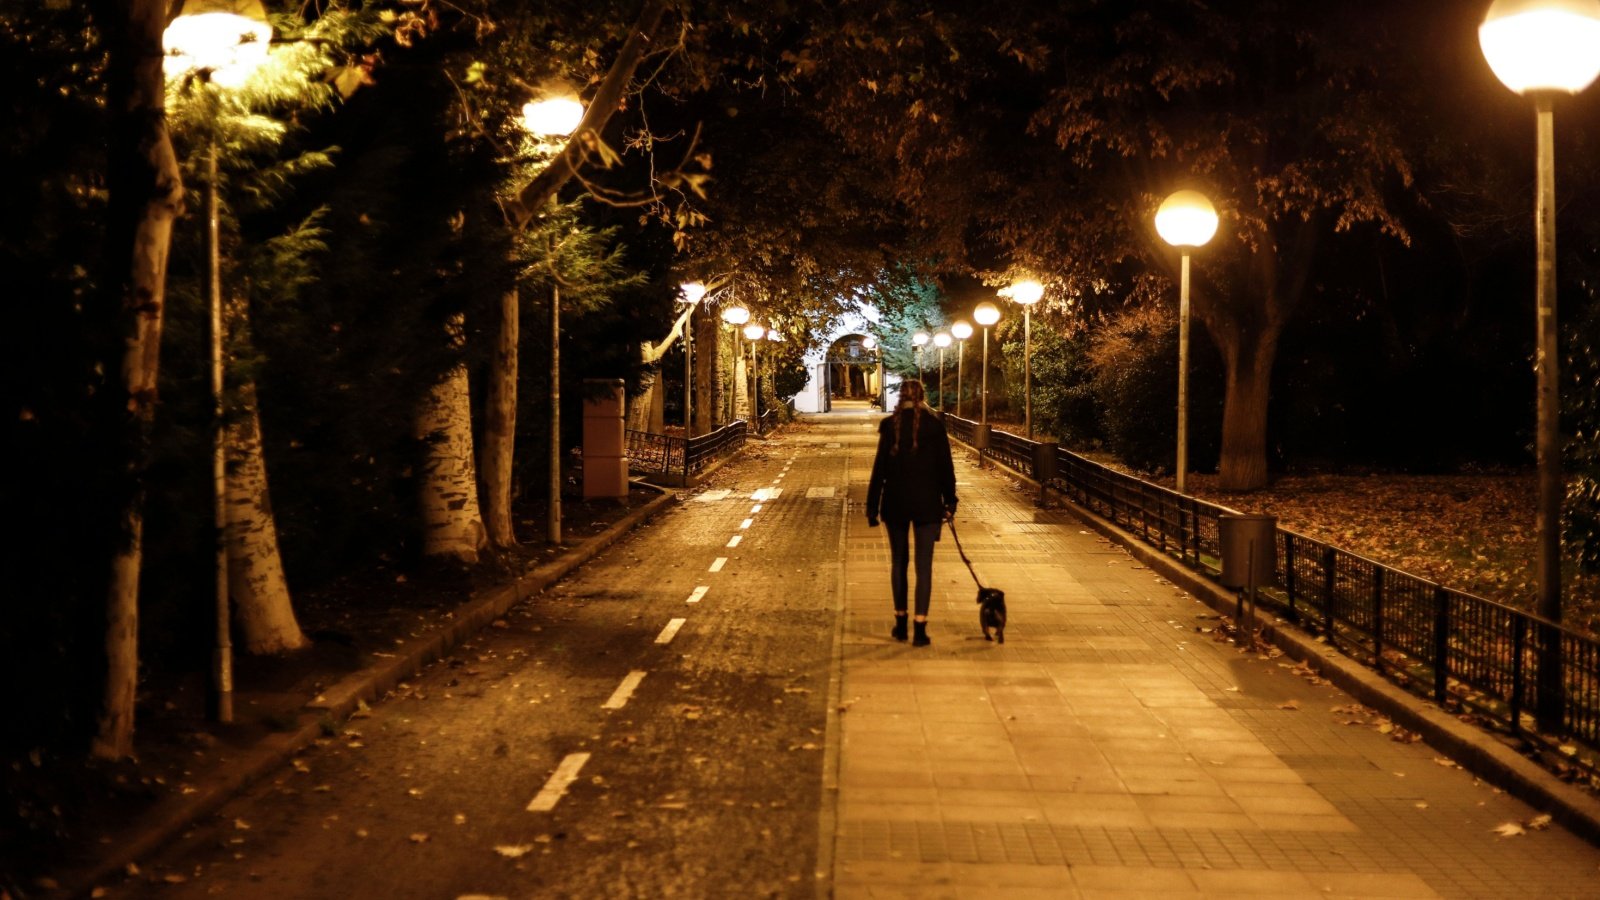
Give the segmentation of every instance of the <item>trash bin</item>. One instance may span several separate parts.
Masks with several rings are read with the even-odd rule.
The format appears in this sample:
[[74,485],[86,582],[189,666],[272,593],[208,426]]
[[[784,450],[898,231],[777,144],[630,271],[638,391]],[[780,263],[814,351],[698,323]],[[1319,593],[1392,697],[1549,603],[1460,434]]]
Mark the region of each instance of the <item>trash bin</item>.
[[981,450],[987,450],[991,447],[990,438],[991,426],[987,423],[979,423],[974,426],[972,446],[976,449]]
[[1249,586],[1253,542],[1254,585],[1259,588],[1276,584],[1276,517],[1268,515],[1227,514],[1219,516],[1219,534],[1221,550],[1221,568],[1220,583],[1226,588],[1243,589]]
[[1040,441],[1033,447],[1032,471],[1034,480],[1042,484],[1052,479],[1058,474],[1057,463],[1058,443],[1054,441]]

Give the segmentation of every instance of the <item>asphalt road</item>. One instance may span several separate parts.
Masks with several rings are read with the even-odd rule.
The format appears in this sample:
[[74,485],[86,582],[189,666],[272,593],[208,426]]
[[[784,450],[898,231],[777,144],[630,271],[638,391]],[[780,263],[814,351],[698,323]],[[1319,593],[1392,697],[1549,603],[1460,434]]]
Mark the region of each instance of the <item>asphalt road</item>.
[[752,448],[670,510],[548,592],[530,601],[275,775],[236,799],[105,895],[116,897],[344,898],[816,896],[823,783],[829,685],[834,655],[849,449],[820,426],[802,426]]

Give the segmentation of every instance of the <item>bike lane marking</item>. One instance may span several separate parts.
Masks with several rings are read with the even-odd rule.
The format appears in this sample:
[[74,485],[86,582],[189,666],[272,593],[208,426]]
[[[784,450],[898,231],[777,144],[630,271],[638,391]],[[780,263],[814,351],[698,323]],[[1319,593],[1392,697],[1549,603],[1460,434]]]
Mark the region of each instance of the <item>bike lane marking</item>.
[[530,812],[547,812],[553,810],[566,791],[577,778],[583,767],[591,757],[590,752],[579,752],[570,754],[564,758],[539,792],[532,799],[526,809]]
[[601,705],[603,709],[622,709],[626,704],[647,673],[641,670],[633,670],[628,673],[607,701]]
[[670,643],[687,620],[680,617],[678,618],[672,618],[655,639],[655,644],[666,644]]

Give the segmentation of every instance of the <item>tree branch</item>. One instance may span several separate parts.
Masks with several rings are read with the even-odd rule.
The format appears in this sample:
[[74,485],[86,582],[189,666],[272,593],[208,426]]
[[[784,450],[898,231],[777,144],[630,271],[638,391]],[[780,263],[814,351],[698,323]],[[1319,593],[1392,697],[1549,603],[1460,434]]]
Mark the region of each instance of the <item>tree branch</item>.
[[525,228],[535,215],[576,173],[583,146],[582,136],[591,132],[597,139],[616,110],[627,87],[644,56],[645,49],[666,10],[668,0],[645,0],[640,14],[601,85],[589,104],[582,119],[560,154],[543,170],[520,189],[509,206],[514,226],[519,230]]

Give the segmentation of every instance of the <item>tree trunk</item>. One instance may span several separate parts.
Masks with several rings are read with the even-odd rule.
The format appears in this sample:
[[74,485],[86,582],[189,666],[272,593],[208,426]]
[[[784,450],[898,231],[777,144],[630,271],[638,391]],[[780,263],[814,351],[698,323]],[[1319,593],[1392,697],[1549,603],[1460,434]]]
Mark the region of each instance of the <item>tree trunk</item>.
[[720,398],[716,396],[719,324],[715,318],[709,315],[699,316],[695,323],[694,342],[696,349],[694,361],[693,435],[704,435],[714,429],[716,403]]
[[659,389],[660,378],[655,370],[648,368],[640,370],[640,392],[629,402],[626,428],[631,431],[650,432],[656,393]]
[[[423,555],[428,558],[446,558],[473,565],[488,540],[480,515],[475,474],[468,375],[464,363],[451,369],[429,392],[417,414],[415,434],[426,443],[419,486],[423,531]],[[460,322],[451,327],[459,340]]]
[[117,538],[109,560],[106,601],[106,667],[102,705],[90,753],[99,758],[118,759],[131,755],[138,662],[138,597],[142,562],[143,480],[157,391],[166,272],[173,224],[182,211],[184,186],[165,122],[161,40],[167,17],[165,0],[129,0],[95,5],[95,12],[103,15],[110,45],[109,93],[115,119],[109,147],[110,228],[108,237],[112,262],[105,289],[121,346],[117,381],[108,393],[113,403],[119,465],[125,474],[124,490],[118,501]]
[[1266,447],[1267,422],[1272,372],[1276,351],[1277,333],[1275,329],[1269,334],[1247,331],[1223,342],[1223,354],[1226,370],[1225,393],[1218,488],[1227,491],[1248,491],[1266,486],[1268,479]]
[[248,381],[240,387],[241,408],[238,420],[228,426],[227,445],[229,449],[226,536],[230,596],[235,604],[237,628],[246,651],[255,654],[277,653],[306,647],[308,643],[297,622],[281,560],[264,461],[256,385]]
[[485,403],[484,446],[481,450],[488,540],[496,547],[505,548],[516,544],[511,512],[515,432],[516,428],[519,330],[519,294],[514,286],[502,295],[500,306],[501,316],[496,345],[489,372]]

